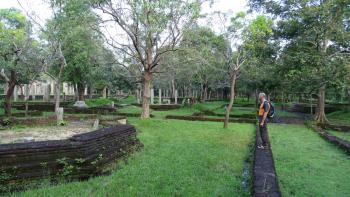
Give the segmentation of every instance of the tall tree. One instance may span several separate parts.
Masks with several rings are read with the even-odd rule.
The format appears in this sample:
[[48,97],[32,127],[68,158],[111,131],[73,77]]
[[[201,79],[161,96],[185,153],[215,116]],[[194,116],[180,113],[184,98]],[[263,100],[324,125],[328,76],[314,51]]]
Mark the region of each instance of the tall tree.
[[[110,0],[95,0],[98,9],[110,17],[103,22],[111,22],[119,27],[126,37],[126,41],[118,40],[115,38],[111,37],[109,42],[117,52],[123,57],[127,56],[136,62],[142,72],[143,91],[142,110],[141,118],[150,118],[149,104],[150,98],[150,90],[151,82],[153,77],[154,69],[158,66],[161,56],[169,52],[174,51],[175,46],[181,39],[182,33],[181,29],[191,24],[193,20],[199,16],[199,12],[200,6],[199,1],[184,1],[172,0],[158,1],[152,0],[142,1],[118,0],[120,1]],[[117,62],[122,65],[128,67],[127,63],[123,62]]]
[[5,97],[4,107],[6,116],[11,116],[11,98],[14,92],[16,85],[19,85],[29,81],[29,78],[37,76],[40,70],[39,64],[34,58],[39,50],[39,44],[31,36],[31,24],[19,10],[13,9],[2,9],[0,12],[0,37],[1,41],[0,54],[0,58],[1,70],[0,77],[7,85],[7,91]]
[[96,14],[92,10],[90,3],[85,0],[71,0],[69,1],[64,1],[62,9],[62,16],[70,25],[69,33],[65,34],[65,38],[62,44],[64,54],[67,62],[67,66],[65,69],[65,80],[70,82],[75,85],[78,93],[78,100],[83,102],[84,98],[85,87],[90,81],[89,77],[92,69],[97,67],[99,64],[101,59],[96,56],[102,55],[101,51],[104,46],[102,40],[98,27]]
[[285,49],[284,58],[288,59],[290,70],[289,74],[296,78],[302,78],[306,80],[318,90],[318,110],[315,118],[318,122],[323,123],[327,122],[325,111],[325,94],[326,88],[334,82],[334,79],[339,79],[343,82],[342,75],[344,72],[344,58],[341,51],[349,45],[348,13],[350,8],[347,0],[340,0],[336,1],[330,0],[325,0],[321,1],[317,0],[286,1],[282,3],[276,0],[269,1],[255,0],[250,0],[251,7],[255,9],[263,9],[267,12],[272,14],[278,17],[278,27],[280,38],[285,41],[286,45]]
[[205,27],[192,26],[194,27],[187,29],[181,42],[180,47],[186,51],[188,60],[184,65],[192,66],[192,68],[194,71],[194,80],[200,84],[201,90],[201,100],[204,101],[208,99],[208,91],[210,84],[218,73],[221,66],[224,62],[224,53],[226,50],[227,45],[226,44],[223,36],[217,35],[209,28]]
[[[245,13],[241,12],[235,16],[231,18],[230,25],[224,28],[223,36],[226,42],[226,49],[224,52],[225,69],[229,79],[230,95],[229,105],[226,108],[224,123],[224,128],[228,128],[230,113],[232,109],[234,101],[235,95],[236,80],[237,80],[240,70],[242,66],[248,58],[248,54],[244,46],[244,36],[243,32],[246,28],[247,21],[245,17]],[[221,23],[226,24],[225,16],[219,13],[219,17],[224,21]]]

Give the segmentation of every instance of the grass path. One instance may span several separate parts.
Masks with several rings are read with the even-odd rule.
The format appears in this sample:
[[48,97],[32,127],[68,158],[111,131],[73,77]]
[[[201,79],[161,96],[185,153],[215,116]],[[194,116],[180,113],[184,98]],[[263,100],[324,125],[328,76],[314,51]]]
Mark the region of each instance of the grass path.
[[350,169],[350,157],[341,150],[337,148],[320,137],[316,133],[302,125],[298,126],[282,125],[271,125],[269,127],[269,133],[273,151],[276,169],[282,194],[284,196],[320,196],[335,197],[350,196],[350,183],[349,179]]
[[249,196],[249,192],[245,191],[241,188],[242,174],[244,160],[247,156],[249,151],[249,145],[254,139],[254,126],[249,124],[231,124],[229,130],[224,130],[221,123],[201,122],[193,122],[170,120],[146,120],[130,119],[132,124],[136,125],[139,132],[139,137],[145,146],[143,150],[132,155],[128,160],[128,165],[123,162],[118,164],[118,169],[108,176],[94,178],[84,182],[74,182],[51,187],[47,186],[41,189],[35,190],[30,190],[23,193],[16,193],[12,196],[46,196],[58,196],[62,197],[67,196]]

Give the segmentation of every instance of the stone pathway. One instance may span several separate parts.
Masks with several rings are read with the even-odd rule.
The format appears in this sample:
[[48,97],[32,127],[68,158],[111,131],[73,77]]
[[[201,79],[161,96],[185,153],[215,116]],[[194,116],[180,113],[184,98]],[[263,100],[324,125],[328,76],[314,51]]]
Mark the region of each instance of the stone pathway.
[[280,197],[281,195],[278,183],[277,176],[274,164],[273,155],[271,149],[259,149],[256,147],[262,144],[260,134],[259,128],[257,125],[256,132],[255,154],[254,156],[253,179],[253,192],[252,197]]

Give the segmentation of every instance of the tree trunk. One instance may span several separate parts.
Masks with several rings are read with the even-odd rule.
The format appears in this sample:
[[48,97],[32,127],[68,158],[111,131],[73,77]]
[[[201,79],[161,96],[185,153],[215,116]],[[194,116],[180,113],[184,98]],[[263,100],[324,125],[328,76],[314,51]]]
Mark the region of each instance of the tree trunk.
[[202,96],[201,101],[204,102],[207,100],[208,96],[208,86],[206,81],[203,85],[202,90]]
[[327,123],[328,121],[325,114],[325,90],[326,86],[324,85],[319,88],[318,103],[318,108],[317,113],[315,118],[318,123]]
[[228,128],[229,119],[230,117],[230,113],[232,109],[233,104],[235,96],[235,89],[236,77],[236,73],[233,73],[233,76],[231,78],[230,97],[230,99],[228,107],[226,109],[224,124],[224,128]]
[[55,111],[57,117],[59,106],[60,108],[60,92],[61,86],[60,82],[57,82],[56,80],[55,87],[55,93],[54,91],[55,95],[54,94],[55,98]]
[[9,87],[5,96],[5,101],[4,105],[5,115],[7,116],[11,116],[12,112],[11,114],[11,98],[13,94],[14,90],[15,84],[11,84],[11,83],[10,81]]
[[10,80],[9,78],[8,84],[8,88],[5,97],[4,107],[5,113],[6,116],[10,116],[12,115],[11,110],[12,109],[11,104],[11,98],[13,94],[17,81],[17,76],[15,72],[16,71],[11,71]]
[[152,78],[152,73],[149,71],[145,71],[143,78],[143,93],[142,106],[142,110],[141,117],[142,119],[146,119],[150,118],[150,108],[149,104],[150,100],[150,89]]
[[84,84],[80,83],[77,83],[78,97],[78,101],[84,101],[84,96],[85,88]]

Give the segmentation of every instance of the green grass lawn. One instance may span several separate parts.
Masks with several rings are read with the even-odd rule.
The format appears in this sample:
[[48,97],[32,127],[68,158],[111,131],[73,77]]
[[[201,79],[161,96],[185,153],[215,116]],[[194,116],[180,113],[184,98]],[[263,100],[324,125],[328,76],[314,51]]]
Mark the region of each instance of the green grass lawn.
[[203,122],[192,122],[172,120],[164,120],[154,119],[141,121],[135,118],[130,118],[129,121],[136,126],[139,133],[139,138],[145,146],[141,151],[133,154],[128,160],[127,164],[123,162],[119,163],[117,169],[113,171],[111,175],[90,179],[89,181],[68,183],[34,190],[29,190],[23,193],[14,193],[13,196],[96,196],[249,196],[249,191],[243,190],[241,186],[244,161],[247,157],[249,153],[249,144],[254,141],[254,126],[249,124],[230,124],[229,130],[224,130],[221,123]]
[[327,117],[331,123],[335,123],[348,124],[350,125],[350,111],[337,111],[329,114],[327,114]]
[[275,164],[281,190],[283,196],[328,196],[326,197],[350,196],[350,183],[349,179],[350,169],[350,157],[342,151],[320,137],[318,134],[302,125],[298,126],[273,125],[269,125],[270,138],[274,156]]
[[[225,103],[226,102],[220,101],[216,102],[212,102],[198,103],[190,107],[188,106],[177,109],[163,111],[159,111],[151,110],[151,114],[152,114],[156,117],[154,118],[159,118],[163,119],[167,115],[178,115],[187,116],[191,115],[196,112],[200,112],[200,110],[212,110],[219,107]],[[142,108],[137,106],[126,106],[118,109],[118,112],[127,113],[140,113],[142,112]]]
[[[251,107],[236,107],[234,105],[230,113],[231,114],[239,115],[246,114],[255,114],[256,112],[255,108]],[[215,113],[224,115],[226,112],[226,111],[224,107],[217,109],[214,111]]]
[[100,106],[109,105],[112,103],[112,100],[105,98],[99,98],[97,99],[85,99],[85,102],[87,106],[92,107],[96,107]]
[[333,135],[345,140],[350,141],[350,132],[344,132],[329,130],[326,131]]
[[192,113],[198,112],[200,111],[193,107],[183,107],[181,108],[172,110],[162,111],[153,111],[152,114],[155,115],[155,118],[165,118],[166,115],[172,115],[189,116],[194,114]]
[[129,104],[136,103],[137,101],[136,97],[132,95],[130,95],[124,98],[118,98],[118,101],[115,103],[124,104]]
[[214,101],[212,102],[205,102],[201,103],[199,102],[195,104],[194,105],[193,107],[198,110],[214,110],[221,107],[223,105],[228,103],[225,101]]
[[140,113],[142,112],[142,108],[137,106],[129,105],[130,106],[126,106],[119,108],[118,107],[118,112],[125,113]]

